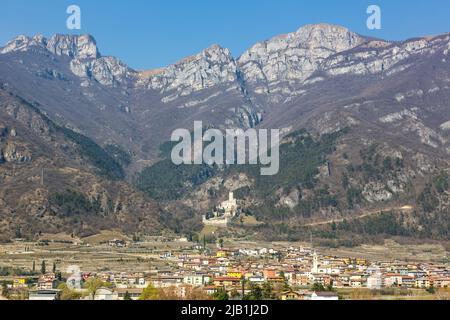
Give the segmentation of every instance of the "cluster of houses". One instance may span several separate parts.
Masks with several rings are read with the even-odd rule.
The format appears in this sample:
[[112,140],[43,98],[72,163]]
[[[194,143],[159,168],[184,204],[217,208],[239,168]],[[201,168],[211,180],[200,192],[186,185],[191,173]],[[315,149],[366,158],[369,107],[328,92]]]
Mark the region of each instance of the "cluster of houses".
[[[364,259],[344,258],[320,255],[311,248],[295,247],[278,250],[263,248],[240,248],[226,250],[219,248],[206,254],[196,250],[186,250],[162,254],[161,258],[165,266],[138,273],[131,272],[125,273],[112,271],[96,273],[83,272],[74,266],[66,280],[67,286],[74,290],[83,291],[83,285],[90,277],[96,277],[109,284],[96,292],[94,299],[103,300],[139,299],[144,289],[151,284],[157,289],[172,288],[177,296],[181,299],[185,298],[189,288],[198,288],[211,295],[220,290],[225,290],[232,296],[247,294],[252,288],[269,283],[275,288],[284,288],[276,292],[276,298],[283,300],[337,300],[338,296],[334,289],[341,288],[366,288],[375,290],[385,288],[441,288],[450,287],[450,267],[446,264],[387,262],[371,262]],[[58,294],[56,287],[58,280],[55,274],[49,273],[39,277],[30,295],[30,299],[56,299]],[[23,279],[19,278],[14,281],[13,286],[27,286]],[[313,291],[314,287],[323,289]]]

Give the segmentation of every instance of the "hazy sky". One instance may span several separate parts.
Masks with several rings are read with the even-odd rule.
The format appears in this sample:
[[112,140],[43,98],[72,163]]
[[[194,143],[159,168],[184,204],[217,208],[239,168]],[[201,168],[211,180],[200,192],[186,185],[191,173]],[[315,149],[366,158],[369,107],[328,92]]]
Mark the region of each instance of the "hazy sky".
[[[117,56],[132,67],[139,69],[149,69],[171,64],[184,57],[198,52],[214,43],[229,48],[235,56],[239,56],[243,51],[258,41],[264,40],[279,34],[295,31],[304,24],[324,22],[343,25],[360,34],[394,40],[406,39],[417,36],[450,32],[450,0],[413,1],[409,0],[317,0],[311,1],[301,0],[147,0],[0,0],[0,46],[19,34],[33,35],[39,33],[49,37],[55,33],[73,33],[66,28],[66,8],[72,4],[80,5],[82,13],[82,29],[74,33],[89,33],[95,37],[102,54]],[[370,4],[378,4],[382,10],[382,30],[376,31],[368,30],[366,26],[367,15],[366,10]]]

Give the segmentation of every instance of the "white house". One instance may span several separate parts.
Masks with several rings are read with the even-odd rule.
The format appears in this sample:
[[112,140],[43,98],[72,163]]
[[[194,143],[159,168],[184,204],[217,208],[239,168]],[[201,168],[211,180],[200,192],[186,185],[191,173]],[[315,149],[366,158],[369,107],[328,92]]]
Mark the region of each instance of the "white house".
[[380,272],[370,275],[367,279],[367,288],[374,290],[381,289],[383,285],[383,280],[381,272]]

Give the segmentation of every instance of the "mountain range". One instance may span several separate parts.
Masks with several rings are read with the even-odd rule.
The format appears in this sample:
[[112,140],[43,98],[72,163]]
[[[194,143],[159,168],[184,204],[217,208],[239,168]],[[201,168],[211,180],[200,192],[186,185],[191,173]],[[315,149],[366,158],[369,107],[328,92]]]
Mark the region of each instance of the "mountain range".
[[[448,240],[449,191],[448,174],[450,166],[450,33],[394,42],[362,36],[340,26],[320,24],[304,26],[295,32],[257,43],[236,59],[228,49],[215,45],[165,68],[146,71],[135,71],[117,58],[102,55],[91,35],[56,35],[50,38],[19,36],[0,48],[1,107],[0,112],[0,197],[3,234],[65,231],[90,233],[109,228],[122,228],[123,232],[158,233],[165,229],[189,234],[200,228],[201,215],[233,189],[240,196],[247,215],[257,217],[258,226],[237,225],[230,229],[237,235],[247,235],[249,229],[272,239],[299,239],[307,232],[314,232],[327,241],[344,238],[358,239],[383,235],[440,239]],[[251,168],[174,167],[167,158],[167,143],[174,128],[193,128],[193,121],[201,121],[211,128],[278,128],[283,132],[281,171],[277,177],[264,179],[255,175]],[[371,233],[366,229],[381,225]],[[83,208],[77,208],[75,203],[84,203]]]

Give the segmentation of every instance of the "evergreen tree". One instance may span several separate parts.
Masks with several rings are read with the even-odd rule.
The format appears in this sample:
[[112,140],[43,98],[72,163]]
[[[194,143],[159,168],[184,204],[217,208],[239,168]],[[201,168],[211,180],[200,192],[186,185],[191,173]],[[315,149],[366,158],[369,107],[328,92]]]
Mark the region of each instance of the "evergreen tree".
[[223,289],[220,289],[216,291],[213,296],[215,300],[219,300],[224,301],[229,300],[229,296],[227,292]]
[[129,300],[127,301],[132,300],[130,293],[127,291],[126,291],[124,296],[124,300]]
[[263,298],[267,300],[275,299],[274,298],[273,288],[270,282],[265,282],[263,285],[262,290]]

